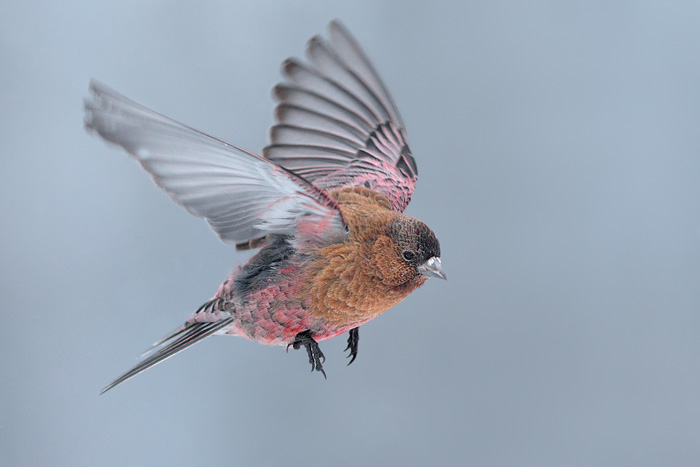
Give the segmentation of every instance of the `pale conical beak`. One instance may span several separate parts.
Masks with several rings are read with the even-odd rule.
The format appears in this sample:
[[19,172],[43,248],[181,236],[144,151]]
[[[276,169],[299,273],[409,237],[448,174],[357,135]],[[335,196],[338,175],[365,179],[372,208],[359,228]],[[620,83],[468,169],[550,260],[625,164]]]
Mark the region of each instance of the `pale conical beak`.
[[446,275],[442,269],[440,257],[432,257],[424,263],[418,267],[418,271],[423,275],[429,277],[434,277],[446,280]]

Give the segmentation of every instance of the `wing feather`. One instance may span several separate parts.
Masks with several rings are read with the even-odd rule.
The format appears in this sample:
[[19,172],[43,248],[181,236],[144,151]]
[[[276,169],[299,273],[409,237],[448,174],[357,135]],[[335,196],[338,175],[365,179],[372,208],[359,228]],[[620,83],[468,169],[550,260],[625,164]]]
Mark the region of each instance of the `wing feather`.
[[411,199],[417,177],[417,168],[408,146],[404,125],[397,108],[387,89],[369,60],[356,41],[337,20],[329,25],[330,41],[317,36],[310,40],[307,49],[307,64],[293,58],[283,62],[282,71],[286,81],[275,86],[274,95],[279,102],[274,113],[278,124],[271,129],[270,144],[263,151],[263,156],[294,171],[320,188],[326,190],[363,185],[386,195],[395,210],[403,211]]
[[328,147],[334,149],[341,150],[349,155],[348,157],[353,158],[356,144],[353,140],[340,135],[326,132],[322,130],[308,129],[290,125],[277,125],[271,129],[271,138],[278,142],[278,144],[292,144]]
[[300,88],[292,85],[279,84],[275,86],[273,94],[275,98],[288,104],[307,109],[314,109],[321,114],[326,115],[349,126],[355,126],[362,130],[362,138],[356,138],[356,144],[361,144],[371,132],[374,126],[368,119],[345,106],[327,97],[323,96],[312,90]]
[[306,53],[308,59],[316,68],[331,81],[336,83],[358,99],[373,114],[372,122],[382,122],[391,120],[392,119],[381,100],[372,91],[364,80],[349,68],[338,54],[319,36],[315,36],[309,42]]
[[[333,116],[324,112],[311,109],[281,101],[275,109],[275,118],[282,124],[304,128],[315,129],[342,136],[351,139],[354,137],[364,141],[370,134],[370,129],[365,129],[348,121]],[[263,149],[263,155],[269,146]]]
[[[139,105],[101,84],[93,82],[90,87],[92,95],[86,102],[86,127],[108,141],[124,148],[148,171],[155,183],[192,214],[205,219],[225,243],[245,243],[272,233],[288,235],[296,235],[299,222],[317,221],[321,225],[327,226],[326,231],[316,232],[319,237],[337,240],[346,229],[337,204],[325,193],[296,174],[261,157],[188,127]],[[336,148],[335,152],[347,159],[351,153],[349,149]]]

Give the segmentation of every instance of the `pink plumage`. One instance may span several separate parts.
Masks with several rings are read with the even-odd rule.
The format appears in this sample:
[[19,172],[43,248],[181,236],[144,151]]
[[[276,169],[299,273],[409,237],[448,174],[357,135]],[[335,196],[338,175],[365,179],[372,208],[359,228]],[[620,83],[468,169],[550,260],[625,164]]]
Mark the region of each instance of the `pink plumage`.
[[330,41],[314,36],[307,47],[308,64],[291,58],[282,65],[286,81],[275,87],[277,124],[270,131],[271,142],[259,156],[162,116],[95,82],[91,86],[92,95],[86,102],[86,128],[133,155],[161,189],[193,215],[205,218],[220,239],[241,248],[262,248],[252,259],[232,272],[213,298],[202,305],[183,325],[154,345],[143,361],[107,386],[103,392],[211,335],[239,335],[266,344],[306,348],[312,368],[325,374],[319,342],[349,330],[348,348],[353,362],[357,354],[358,327],[397,303],[431,277],[445,278],[441,268],[439,243],[433,232],[423,223],[402,213],[412,198],[418,169],[409,149],[404,124],[387,89],[359,45],[338,21],[329,25]]

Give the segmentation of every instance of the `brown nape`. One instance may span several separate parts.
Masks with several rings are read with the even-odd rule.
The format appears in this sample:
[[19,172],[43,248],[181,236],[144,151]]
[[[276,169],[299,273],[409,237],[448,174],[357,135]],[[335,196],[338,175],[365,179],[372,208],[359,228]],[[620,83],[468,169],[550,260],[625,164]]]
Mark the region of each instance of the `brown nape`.
[[387,228],[398,216],[412,219],[391,209],[386,196],[361,187],[333,191],[331,194],[338,202],[350,232],[350,241],[321,249],[319,260],[315,261],[309,277],[314,277],[309,286],[311,298],[309,312],[336,326],[350,326],[359,325],[376,316],[398,303],[425,282],[426,278],[418,273],[416,268],[402,260],[400,247],[386,235]]
[[388,199],[382,194],[363,187],[354,187],[334,191],[329,194],[337,200],[343,216],[348,226],[351,241],[363,242],[371,244],[385,231],[387,226],[398,213],[392,210]]
[[332,191],[328,194],[337,200],[339,204],[344,205],[356,204],[365,205],[369,205],[373,204],[381,208],[392,210],[391,204],[386,196],[380,193],[364,187],[353,187]]

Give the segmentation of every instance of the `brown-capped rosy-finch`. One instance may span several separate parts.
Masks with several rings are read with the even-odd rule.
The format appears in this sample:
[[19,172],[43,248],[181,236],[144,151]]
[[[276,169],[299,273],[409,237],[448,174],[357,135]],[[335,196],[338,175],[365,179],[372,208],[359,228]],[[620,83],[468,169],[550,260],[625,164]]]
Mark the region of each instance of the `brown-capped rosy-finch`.
[[205,218],[221,240],[240,249],[261,248],[247,263],[233,271],[210,300],[203,304],[184,324],[154,345],[143,361],[107,386],[105,391],[211,335],[239,335],[266,344],[305,347],[312,368],[323,373],[324,356],[317,343],[349,331],[348,348],[353,362],[357,354],[360,326],[397,304],[431,277],[446,278],[441,267],[439,243],[434,233],[422,222],[403,213],[413,193],[417,175],[416,164],[407,143],[404,123],[387,89],[359,45],[338,21],[329,25],[330,40],[314,37],[308,43],[307,63],[291,59],[283,63],[284,82],[275,87],[277,124],[271,129],[271,143],[258,156],[160,115],[95,82],[91,86],[91,95],[85,103],[87,128],[133,155],[161,189],[193,215]]

